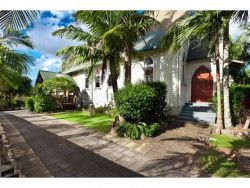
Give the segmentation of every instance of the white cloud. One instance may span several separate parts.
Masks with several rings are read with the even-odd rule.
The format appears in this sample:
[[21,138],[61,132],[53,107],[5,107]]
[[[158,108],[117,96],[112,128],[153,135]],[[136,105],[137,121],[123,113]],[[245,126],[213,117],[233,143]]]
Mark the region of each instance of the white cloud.
[[[56,52],[60,49],[66,46],[72,46],[81,44],[81,43],[74,41],[63,39],[56,37],[52,36],[52,32],[63,27],[59,26],[59,25],[63,18],[70,16],[75,11],[50,11],[55,17],[42,17],[37,21],[32,29],[28,31],[28,35],[30,36],[32,41],[34,45],[34,52],[30,52],[36,57],[42,55],[34,62],[35,66],[31,67],[31,72],[30,76],[34,82],[35,78],[36,80],[37,73],[39,69],[53,71],[58,71],[60,67],[61,57],[56,56]],[[21,51],[29,53],[30,49],[22,46],[18,46],[15,50],[23,50]],[[84,24],[76,25],[86,30],[88,30]],[[67,24],[76,24],[72,22]]]
[[35,50],[44,55],[48,57],[55,56],[56,56],[56,52],[61,48],[67,46],[78,45],[81,43],[69,40],[61,39],[57,37],[52,36],[52,32],[60,28],[58,25],[46,25],[39,23],[34,26],[34,27],[30,32],[29,30],[29,34],[32,40],[35,47]]
[[61,19],[56,17],[45,17],[47,18],[43,18],[43,22],[50,25],[58,25],[60,23]]
[[50,11],[53,15],[61,19],[62,19],[68,16],[73,14],[75,11],[59,11],[53,10],[55,11]]
[[60,67],[60,63],[61,61],[60,57],[47,57],[43,55],[41,57],[37,59],[35,63],[35,67],[38,69],[45,70],[52,70],[52,69],[54,70],[59,68]]

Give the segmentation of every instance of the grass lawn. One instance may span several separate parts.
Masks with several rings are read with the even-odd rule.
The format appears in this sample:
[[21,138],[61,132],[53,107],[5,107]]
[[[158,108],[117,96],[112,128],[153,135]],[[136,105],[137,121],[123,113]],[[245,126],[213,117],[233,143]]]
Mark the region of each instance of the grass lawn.
[[213,146],[216,147],[222,147],[232,149],[233,151],[236,150],[243,148],[250,148],[250,141],[248,140],[244,140],[238,139],[234,137],[223,135],[213,135],[212,138],[216,140],[213,141]]
[[250,148],[250,141],[245,140],[241,140],[233,137],[222,135],[213,135],[212,138],[214,138],[213,144],[213,148],[211,148],[205,152],[201,159],[201,164],[204,169],[209,173],[214,176],[219,177],[250,177],[250,174],[247,174],[240,171],[237,163],[233,161],[228,159],[227,157],[215,150],[216,148],[221,147],[232,149],[232,151],[234,151],[241,148]]
[[52,114],[52,116],[56,118],[65,120],[82,125],[95,130],[106,133],[111,129],[114,118],[111,116],[100,114],[96,114],[95,116],[91,117],[89,116],[87,111],[73,111],[71,112],[65,112],[58,114]]

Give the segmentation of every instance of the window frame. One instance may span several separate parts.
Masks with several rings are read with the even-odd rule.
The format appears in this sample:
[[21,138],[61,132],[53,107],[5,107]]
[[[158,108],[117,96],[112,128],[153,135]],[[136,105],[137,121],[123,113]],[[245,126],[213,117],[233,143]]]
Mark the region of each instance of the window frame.
[[[153,82],[154,80],[154,63],[153,59],[149,56],[145,58],[144,63],[144,78],[145,82]],[[150,68],[152,68],[152,74],[148,75],[147,76],[146,71]],[[147,59],[149,59],[150,57],[150,61],[153,63],[149,64],[146,64]],[[149,78],[151,79],[148,79]]]
[[[85,88],[88,89],[89,89],[89,78],[86,77],[85,80]],[[88,86],[88,87],[87,88],[87,86]]]
[[[95,88],[97,89],[101,88],[101,78],[100,74],[96,74],[95,79]],[[99,80],[99,87],[97,87],[97,80]],[[99,77],[98,79],[96,78]]]

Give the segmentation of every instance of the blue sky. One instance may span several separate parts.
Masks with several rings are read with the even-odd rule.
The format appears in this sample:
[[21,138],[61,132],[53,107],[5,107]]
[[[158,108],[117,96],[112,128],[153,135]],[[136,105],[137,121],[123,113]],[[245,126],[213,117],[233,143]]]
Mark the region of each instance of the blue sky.
[[29,49],[25,47],[18,47],[17,50],[28,54],[34,57],[34,66],[31,67],[29,76],[34,82],[36,78],[37,74],[40,69],[44,70],[55,71],[59,71],[60,65],[61,57],[56,56],[56,51],[61,48],[65,46],[73,45],[77,45],[79,43],[72,41],[58,38],[51,35],[52,32],[58,29],[73,23],[73,19],[72,15],[73,11],[41,11],[39,18],[34,25],[31,26],[29,30],[27,30],[27,34],[30,36],[32,41],[34,45],[34,49]]
[[[56,51],[64,46],[75,45],[80,44],[76,42],[58,38],[51,35],[52,32],[58,29],[73,23],[74,21],[72,15],[74,11],[41,11],[39,18],[36,22],[27,32],[27,33],[31,38],[33,42],[34,46],[33,50],[22,47],[17,48],[18,51],[24,52],[29,54],[34,57],[34,64],[31,68],[30,74],[28,75],[34,82],[36,78],[37,74],[40,69],[45,70],[54,71],[58,71],[60,67],[61,57],[56,56]],[[238,25],[231,25],[230,29],[230,33],[234,38],[241,33],[238,29]]]

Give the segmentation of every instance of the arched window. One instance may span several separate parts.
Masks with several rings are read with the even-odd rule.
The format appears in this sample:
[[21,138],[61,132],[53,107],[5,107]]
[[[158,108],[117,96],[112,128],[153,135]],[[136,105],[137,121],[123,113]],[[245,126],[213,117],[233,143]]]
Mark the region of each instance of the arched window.
[[153,67],[154,69],[153,61],[151,57],[147,57],[144,62],[145,70],[145,80],[146,82],[150,82],[153,81]]

